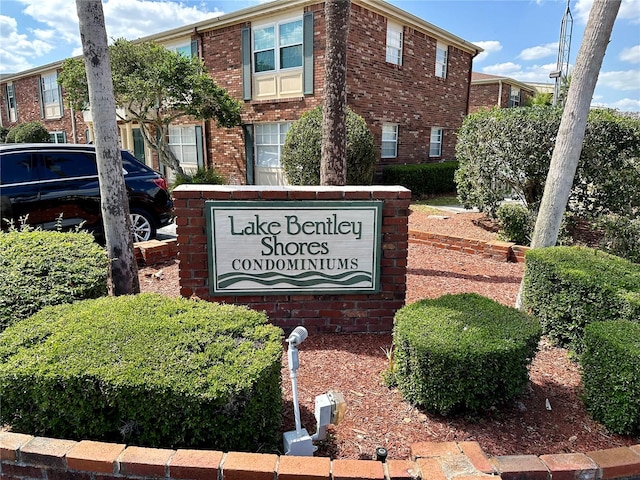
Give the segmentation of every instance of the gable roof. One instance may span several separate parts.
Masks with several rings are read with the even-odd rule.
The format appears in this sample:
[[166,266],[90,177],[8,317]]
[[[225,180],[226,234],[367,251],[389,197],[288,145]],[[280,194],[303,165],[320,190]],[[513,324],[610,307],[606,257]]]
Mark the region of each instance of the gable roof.
[[478,72],[472,72],[471,85],[484,85],[491,84],[500,83],[500,82],[516,86],[522,89],[535,93],[536,91],[535,87],[516,80],[508,77],[492,75]]

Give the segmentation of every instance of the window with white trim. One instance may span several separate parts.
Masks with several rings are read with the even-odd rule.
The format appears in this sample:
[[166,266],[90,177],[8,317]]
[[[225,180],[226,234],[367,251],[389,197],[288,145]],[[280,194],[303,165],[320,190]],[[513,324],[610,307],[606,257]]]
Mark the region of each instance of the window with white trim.
[[287,133],[291,125],[290,121],[281,123],[270,123],[256,124],[254,127],[255,138],[254,142],[255,146],[255,158],[256,166],[261,167],[281,167],[281,154]]
[[442,148],[443,129],[439,127],[432,127],[431,130],[430,138],[429,157],[437,157],[441,156]]
[[510,93],[509,103],[508,107],[516,107],[520,105],[520,89],[519,87],[511,86]]
[[198,158],[196,136],[196,131],[194,126],[169,126],[169,147],[179,161],[183,169],[194,172],[198,166]]
[[53,143],[66,143],[66,133],[63,131],[56,131],[52,132],[49,132],[50,138],[50,142]]
[[302,67],[303,57],[303,19],[295,19],[253,28],[253,60],[255,73],[277,71],[292,68]]
[[387,28],[386,45],[386,62],[398,65],[402,65],[402,57],[403,35],[403,27],[394,23],[388,22]]
[[382,127],[382,133],[381,156],[383,158],[393,158],[397,157],[398,131],[398,124],[384,124]]
[[5,89],[7,113],[8,120],[11,122],[17,122],[17,114],[15,92],[15,88],[12,83],[8,83]]
[[436,58],[435,73],[436,77],[446,78],[447,74],[448,47],[448,46],[437,41],[436,52]]
[[41,79],[42,91],[42,101],[44,108],[44,118],[59,118],[62,114],[60,92],[59,86],[57,82],[57,72],[46,75],[42,75]]

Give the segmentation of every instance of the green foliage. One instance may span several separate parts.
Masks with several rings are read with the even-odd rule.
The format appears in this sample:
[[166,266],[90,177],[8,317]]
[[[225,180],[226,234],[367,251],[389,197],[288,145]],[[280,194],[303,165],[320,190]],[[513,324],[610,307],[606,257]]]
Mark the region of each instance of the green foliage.
[[524,106],[551,106],[553,99],[553,93],[550,92],[546,93],[542,93],[538,92],[533,97],[529,97]]
[[[531,108],[497,109],[478,112],[466,117],[458,134],[456,153],[460,166],[456,173],[457,193],[464,206],[475,206],[493,215],[505,193],[512,193],[518,199],[522,200],[531,212],[537,212],[542,196],[561,116],[561,110],[551,107],[536,106]],[[640,121],[608,110],[592,110],[589,115],[581,156],[568,207],[570,211],[592,217],[609,212],[627,215],[637,212],[640,200]]]
[[439,163],[417,164],[386,166],[383,170],[383,184],[388,185],[399,185],[403,186],[411,191],[414,198],[422,198],[445,193],[455,192],[454,175],[459,163],[455,161],[448,161]]
[[4,126],[0,126],[0,143],[5,143],[6,141],[7,136],[9,132],[9,128],[8,128]]
[[221,185],[226,184],[226,179],[214,168],[205,168],[199,167],[195,173],[191,174],[177,174],[171,188],[173,189],[182,184],[198,184]]
[[640,321],[640,266],[618,257],[594,249],[581,247],[552,247],[531,250],[526,253],[523,293],[522,299],[524,308],[531,311],[539,320],[545,333],[557,344],[568,347],[578,352],[582,350],[585,325],[595,321],[620,320]]
[[271,449],[276,445],[281,417],[281,378],[282,330],[268,323],[265,314],[242,307],[182,299],[171,299],[154,293],[134,296],[108,297],[45,308],[35,315],[6,329],[0,337],[0,396],[3,402],[0,423],[12,425],[13,430],[54,437],[124,442],[153,447],[204,447],[222,450],[254,451]]
[[[282,165],[288,182],[292,185],[320,185],[320,177],[321,147],[322,139],[322,105],[302,114],[300,119],[292,124],[287,134],[281,157]],[[364,119],[355,113],[347,107],[347,185],[368,185],[372,183],[375,170],[376,156],[373,137]]]
[[627,321],[593,322],[585,328],[584,343],[584,351],[580,358],[584,388],[584,400],[588,411],[593,418],[600,422],[612,432],[625,435],[633,435],[640,434],[640,324]]
[[529,245],[532,232],[533,232],[534,222],[528,210],[522,204],[503,203],[496,211],[500,229],[499,234],[500,239],[513,242],[519,245]]
[[37,121],[33,121],[31,122],[27,122],[16,125],[10,129],[6,135],[5,142],[8,143],[50,143],[50,134],[43,124]]
[[76,233],[30,230],[16,231],[0,232],[0,311],[0,332],[6,327],[33,314],[45,306],[72,302],[83,299],[100,297],[107,294],[108,259],[104,249],[95,243],[93,236],[88,233]]
[[535,319],[518,310],[501,305],[494,301],[476,294],[444,295],[436,300],[423,300],[404,307],[396,313],[394,329],[394,340],[397,384],[405,399],[430,411],[445,414],[460,412],[479,412],[508,401],[520,394],[528,381],[528,366],[535,354],[541,332],[540,327]]
[[640,264],[640,218],[632,219],[618,215],[611,214],[600,218],[596,225],[604,231],[604,237],[600,247],[609,253],[626,259],[635,263]]

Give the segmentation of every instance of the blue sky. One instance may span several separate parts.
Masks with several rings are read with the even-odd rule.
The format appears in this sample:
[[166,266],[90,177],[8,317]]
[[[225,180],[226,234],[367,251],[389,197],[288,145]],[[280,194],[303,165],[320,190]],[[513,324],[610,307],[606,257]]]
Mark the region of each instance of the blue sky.
[[[474,71],[510,77],[520,81],[550,83],[549,73],[555,69],[561,20],[567,5],[566,0],[387,0],[392,4],[485,49],[484,53],[474,60]],[[81,53],[74,0],[0,0],[0,73],[13,73],[57,61]],[[238,10],[262,2],[258,0],[219,1],[215,0],[104,0],[108,37],[137,38]],[[640,111],[640,0],[623,0],[601,71],[592,104],[627,111]],[[574,19],[571,49],[571,64],[575,62],[592,0],[570,0],[570,8]]]

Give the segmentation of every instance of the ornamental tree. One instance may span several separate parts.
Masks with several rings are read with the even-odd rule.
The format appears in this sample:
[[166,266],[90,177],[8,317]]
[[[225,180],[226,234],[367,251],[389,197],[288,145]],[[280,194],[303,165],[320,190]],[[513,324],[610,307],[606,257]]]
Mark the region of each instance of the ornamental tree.
[[[146,144],[157,152],[160,162],[179,174],[184,175],[178,159],[168,146],[168,133],[170,125],[187,116],[202,120],[215,119],[218,126],[229,128],[240,124],[240,102],[232,97],[209,76],[202,60],[196,57],[186,57],[179,53],[171,51],[152,41],[138,43],[118,38],[110,48],[112,75],[116,104],[122,109],[116,112],[120,121],[139,123]],[[89,110],[87,83],[84,65],[81,59],[73,58],[64,61],[59,81],[65,90],[67,102],[77,110]]]

